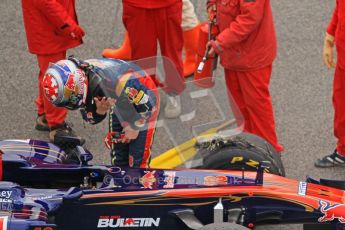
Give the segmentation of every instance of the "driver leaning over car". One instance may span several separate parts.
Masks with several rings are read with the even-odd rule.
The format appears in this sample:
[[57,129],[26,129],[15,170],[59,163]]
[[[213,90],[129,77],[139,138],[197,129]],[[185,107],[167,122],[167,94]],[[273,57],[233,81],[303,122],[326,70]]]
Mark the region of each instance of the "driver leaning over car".
[[[106,144],[111,150],[112,164],[118,166],[143,167],[148,167],[150,158],[150,149],[155,129],[155,125],[159,109],[159,95],[155,92],[156,87],[151,78],[135,64],[120,60],[103,58],[91,59],[83,61],[77,59],[70,56],[68,60],[62,60],[50,66],[44,76],[43,85],[45,95],[52,104],[59,107],[63,107],[73,110],[80,108],[83,119],[92,124],[100,123],[105,117],[110,109],[109,120],[109,132],[106,139]],[[69,135],[65,133],[58,133],[55,135]]]

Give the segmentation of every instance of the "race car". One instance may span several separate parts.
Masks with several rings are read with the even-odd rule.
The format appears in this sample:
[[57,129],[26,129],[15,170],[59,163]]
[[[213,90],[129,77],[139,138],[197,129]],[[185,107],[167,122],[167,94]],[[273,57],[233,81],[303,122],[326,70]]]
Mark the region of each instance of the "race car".
[[[93,155],[80,145],[77,139],[69,138],[62,139],[60,147],[44,141],[32,140],[0,140],[1,161],[0,204],[0,229],[15,230],[47,230],[60,229],[67,230],[120,229],[124,228],[139,229],[198,229],[202,230],[219,229],[238,230],[253,229],[258,225],[271,224],[304,223],[304,229],[344,229],[345,218],[344,189],[345,181],[323,180],[314,180],[310,178],[305,181],[299,181],[282,177],[283,168],[278,166],[279,158],[271,148],[266,148],[267,143],[251,143],[247,140],[253,140],[254,136],[241,134],[228,139],[220,137],[209,140],[199,140],[198,145],[203,161],[196,169],[160,169],[152,168],[142,169],[97,165],[89,165]],[[262,154],[266,150],[265,158],[270,160],[262,161],[257,164],[243,158],[254,156],[254,152]],[[211,167],[217,158],[221,159],[218,165],[221,169],[200,169],[204,167]],[[237,170],[227,169],[226,162]],[[272,166],[280,168],[272,171]],[[224,155],[230,157],[225,160]]]

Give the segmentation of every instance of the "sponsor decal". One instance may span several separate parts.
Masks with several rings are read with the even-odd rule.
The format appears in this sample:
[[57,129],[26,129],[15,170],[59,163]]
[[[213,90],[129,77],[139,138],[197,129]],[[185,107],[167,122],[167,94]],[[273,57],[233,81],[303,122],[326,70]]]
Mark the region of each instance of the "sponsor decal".
[[204,185],[206,186],[210,186],[227,185],[228,183],[228,178],[225,176],[207,176],[205,177],[204,178]]
[[131,102],[137,105],[140,105],[148,103],[149,99],[149,96],[144,93],[144,91],[140,90],[139,92],[137,89],[130,87],[126,87],[125,91],[126,95],[130,98]]
[[58,87],[56,81],[51,74],[46,74],[43,80],[43,89],[46,96],[49,100],[49,101],[53,102],[57,98],[58,94]]
[[176,184],[180,185],[187,184],[194,184],[208,186],[214,186],[235,185],[243,185],[248,180],[252,183],[253,180],[245,178],[244,180],[240,177],[235,177],[230,175],[226,176],[222,175],[216,175],[200,177],[196,177],[190,176],[192,177],[188,177],[181,175],[180,175],[174,179],[176,183]]
[[320,222],[327,222],[332,221],[336,219],[341,223],[345,223],[345,204],[338,204],[331,206],[329,202],[321,200],[319,202],[320,206],[319,207],[321,213],[324,214],[324,215],[317,220]]
[[72,74],[69,74],[68,78],[65,85],[66,88],[71,91],[74,91],[76,86],[74,79],[75,78],[74,74],[70,73]]
[[14,207],[13,203],[8,203],[10,202],[6,203],[0,203],[0,210],[5,211],[11,211],[15,208]]
[[160,218],[132,218],[117,216],[100,216],[98,222],[97,228],[118,228],[135,227],[150,228],[159,227],[160,222]]
[[299,184],[298,195],[305,196],[306,196],[307,190],[307,183],[305,182],[299,182]]
[[[260,164],[260,162],[250,159],[245,158],[242,156],[236,156],[231,159],[230,164],[234,164],[240,162],[242,162],[251,167],[257,169]],[[269,169],[267,168],[263,171],[268,172],[269,172]]]
[[143,187],[148,189],[152,189],[152,187],[156,181],[155,174],[156,171],[155,170],[153,171],[145,171],[144,177],[143,175],[139,180],[140,184],[142,184]]
[[12,201],[11,196],[13,192],[14,191],[3,190],[5,191],[0,191],[0,210],[12,210],[13,208],[13,199]]
[[37,195],[33,195],[35,196],[27,195],[27,197],[29,197],[35,200],[41,200],[52,199],[53,197],[52,195],[48,195],[41,194]]
[[163,175],[165,176],[164,180],[165,184],[163,187],[164,188],[174,188],[176,173],[175,171],[165,171]]
[[75,88],[74,78],[73,80],[74,75],[69,75],[69,76],[64,88],[64,98],[69,98],[67,99],[71,98],[72,95],[75,95],[75,91],[74,86]]
[[[138,105],[144,105],[148,103],[149,101],[149,97],[148,95],[143,93],[143,94],[138,96],[136,99],[138,99],[136,103]],[[142,90],[141,92],[143,92]],[[139,93],[140,95],[140,92]]]
[[86,77],[83,71],[79,69],[78,69],[74,72],[79,76],[78,80],[79,82],[78,86],[79,84],[80,89],[78,89],[78,94],[83,94],[85,90],[85,87]]
[[7,230],[8,217],[7,216],[4,216],[0,217],[0,230]]
[[0,191],[0,203],[12,203],[12,199],[10,199],[13,192],[14,191]]
[[140,90],[142,91],[139,91],[139,92],[136,97],[135,97],[133,102],[136,104],[143,104],[141,102],[143,98],[145,95],[144,91]]
[[[72,73],[70,73],[67,80],[65,84],[64,91],[64,95],[67,99],[68,98],[72,95],[74,95],[83,94],[85,89],[85,82],[86,80],[85,75],[82,70],[76,70],[74,74]],[[76,84],[76,80],[78,80],[78,84]],[[79,77],[76,77],[77,76]]]
[[133,101],[134,101],[134,100],[138,94],[138,93],[137,89],[130,87],[126,87],[125,92],[129,98]]

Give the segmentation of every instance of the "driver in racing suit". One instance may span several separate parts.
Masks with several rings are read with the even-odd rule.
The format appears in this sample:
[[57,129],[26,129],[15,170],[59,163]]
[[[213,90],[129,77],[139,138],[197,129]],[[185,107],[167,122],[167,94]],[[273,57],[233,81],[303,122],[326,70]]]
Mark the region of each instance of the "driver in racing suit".
[[106,145],[111,148],[112,164],[118,166],[143,167],[148,167],[150,158],[150,149],[152,142],[155,129],[155,125],[159,109],[159,94],[155,91],[156,87],[151,78],[135,64],[120,60],[103,58],[91,59],[82,61],[70,56],[68,60],[62,60],[50,66],[44,76],[43,85],[45,95],[55,106],[64,107],[74,110],[80,108],[83,119],[92,124],[100,123],[106,116],[107,112],[111,109],[109,116],[110,125],[109,126],[110,131],[107,135],[106,140]]

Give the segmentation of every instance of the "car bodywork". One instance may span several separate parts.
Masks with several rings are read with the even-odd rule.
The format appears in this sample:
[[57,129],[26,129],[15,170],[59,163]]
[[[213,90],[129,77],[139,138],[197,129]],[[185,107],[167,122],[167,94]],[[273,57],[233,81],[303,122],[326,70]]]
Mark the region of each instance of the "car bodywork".
[[319,224],[324,229],[343,229],[345,221],[344,182],[340,181],[324,180],[317,181],[310,178],[305,182],[265,173],[265,163],[261,164],[256,171],[173,169],[138,169],[88,165],[93,156],[89,151],[79,146],[72,147],[76,153],[72,160],[67,152],[50,143],[34,140],[5,140],[0,142],[1,157],[0,208],[1,212],[0,229],[20,230],[25,229],[43,230],[60,229],[116,229],[121,228],[142,229],[197,229],[216,221],[233,222],[252,228],[264,224],[307,223]]

